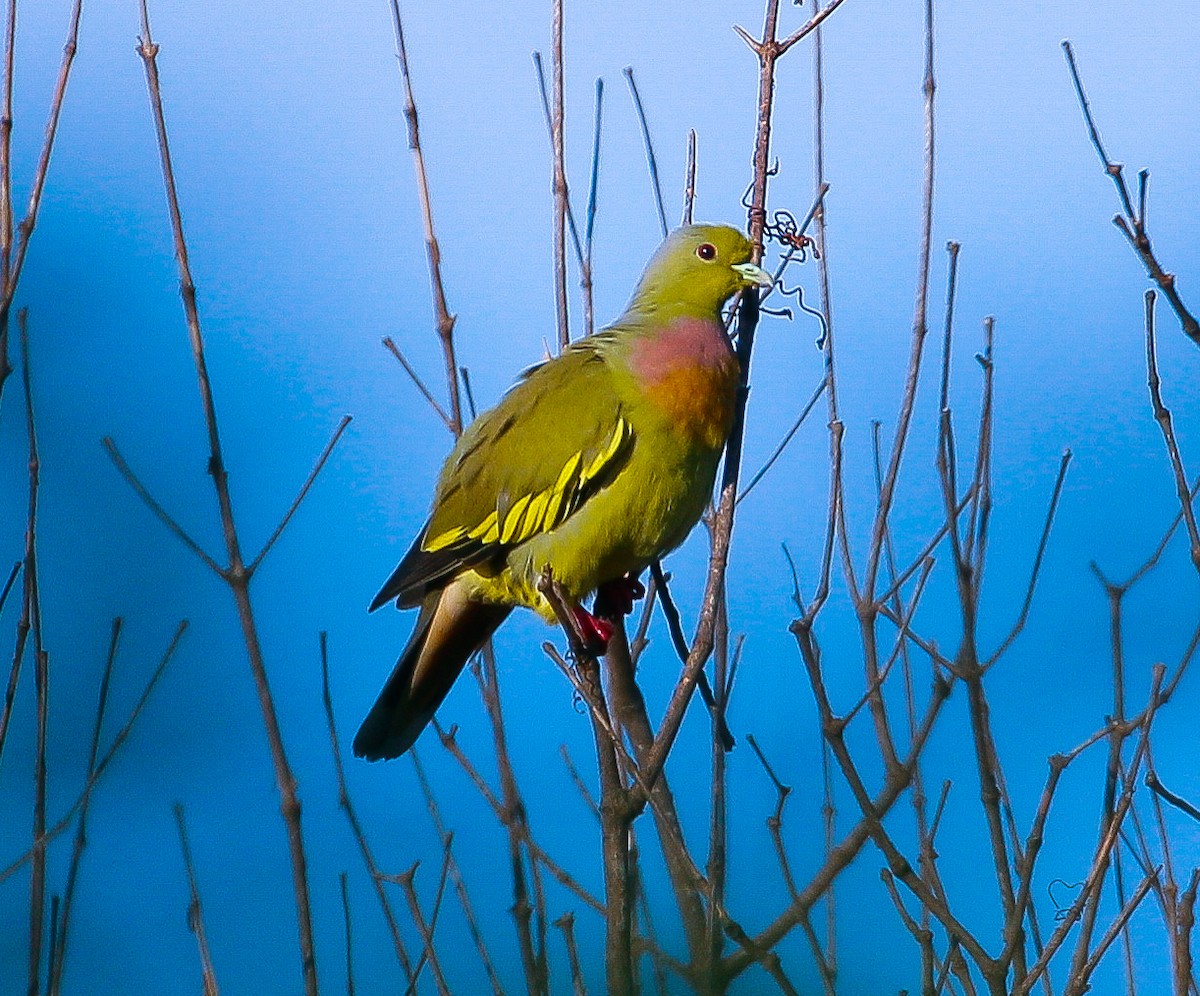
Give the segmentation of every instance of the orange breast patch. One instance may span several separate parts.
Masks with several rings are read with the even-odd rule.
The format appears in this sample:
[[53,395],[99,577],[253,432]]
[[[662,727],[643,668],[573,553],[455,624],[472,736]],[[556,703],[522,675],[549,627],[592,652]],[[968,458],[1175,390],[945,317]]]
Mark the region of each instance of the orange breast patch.
[[682,365],[666,371],[653,386],[652,395],[654,403],[667,414],[682,432],[712,449],[722,446],[728,434],[732,420],[737,379],[736,364],[730,356],[730,362],[716,366]]

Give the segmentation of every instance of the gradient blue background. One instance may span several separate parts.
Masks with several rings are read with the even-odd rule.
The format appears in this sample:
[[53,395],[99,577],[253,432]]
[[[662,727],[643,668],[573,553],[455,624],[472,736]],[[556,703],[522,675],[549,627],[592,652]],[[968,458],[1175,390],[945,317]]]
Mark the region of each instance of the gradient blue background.
[[[356,418],[319,483],[255,582],[254,597],[286,742],[301,785],[322,982],[333,991],[343,979],[338,871],[351,871],[360,992],[391,990],[401,977],[337,800],[319,696],[317,630],[328,629],[338,722],[348,738],[390,666],[411,620],[364,607],[419,527],[448,436],[378,341],[391,334],[437,390],[443,387],[386,3],[156,3],[152,13],[179,186],[239,522],[250,551],[268,535],[343,412]],[[41,575],[47,646],[52,653],[51,818],[77,793],[111,616],[127,619],[109,722],[124,716],[180,617],[193,626],[136,733],[96,793],[66,972],[67,991],[102,994],[186,991],[199,986],[171,802],[186,804],[218,977],[228,992],[297,992],[299,983],[286,848],[261,724],[228,592],[145,511],[98,445],[110,433],[156,495],[213,552],[221,546],[136,35],[133,3],[89,6],[46,194],[17,304],[29,307],[42,459]],[[963,242],[954,392],[961,442],[972,445],[980,319],[997,316],[995,516],[985,595],[985,639],[999,639],[1015,616],[1061,450],[1075,454],[1030,625],[992,682],[993,717],[1023,827],[1032,814],[1049,754],[1080,742],[1110,711],[1107,607],[1088,560],[1121,576],[1143,560],[1176,510],[1172,478],[1146,402],[1140,265],[1108,221],[1117,204],[1086,140],[1058,42],[1072,37],[1113,158],[1153,169],[1150,217],[1156,250],[1199,307],[1197,29],[1191,5],[1165,2],[1127,10],[1069,1],[1029,7],[965,1],[937,12],[938,159],[932,318],[938,326],[948,238]],[[553,335],[548,149],[529,54],[548,45],[549,5],[437,3],[404,10],[458,352],[482,405],[492,402]],[[921,7],[850,0],[826,29],[829,248],[856,548],[861,556],[871,516],[870,421],[893,427],[909,342],[920,206]],[[578,205],[587,179],[593,79],[608,83],[595,263],[597,317],[615,317],[659,235],[622,67],[638,71],[672,217],[678,218],[686,128],[700,132],[699,218],[738,223],[749,169],[757,70],[730,23],[759,30],[759,4],[616,2],[567,10],[568,165]],[[811,592],[826,514],[826,435],[816,418],[741,510],[731,568],[734,630],[750,634],[730,725],[756,735],[794,790],[786,830],[799,876],[820,864],[818,744],[810,695],[788,632],[790,582],[778,544],[788,542]],[[536,833],[595,890],[594,825],[556,760],[560,742],[586,762],[591,737],[566,684],[536,648],[548,632],[532,619],[513,619],[498,640],[509,733]],[[965,738],[964,700],[956,695],[928,752],[927,782],[955,779],[943,831],[944,877],[961,911],[995,945],[994,888]],[[453,762],[431,741],[420,746],[505,980],[518,991],[502,833]],[[868,849],[839,887],[843,993],[887,992],[918,984],[915,953],[878,883],[879,856]],[[745,457],[750,471],[770,452],[821,376],[811,324],[766,321],[758,337]],[[421,858],[418,886],[430,901],[439,851],[409,764],[350,765],[351,788],[384,867],[399,872]],[[765,828],[774,793],[744,745],[729,757],[735,793],[729,908],[752,930],[786,902]],[[1178,660],[1197,618],[1196,577],[1177,538],[1157,573],[1127,600],[1131,702],[1142,700],[1152,662]],[[61,0],[20,9],[14,143],[18,204],[26,197],[69,9]],[[779,65],[772,206],[804,212],[811,189],[811,49],[801,45]],[[1054,924],[1046,882],[1081,879],[1095,837],[1102,763],[1099,752],[1073,769],[1053,818],[1036,899],[1045,930]],[[902,550],[914,551],[940,517],[932,465],[937,373],[929,364],[894,520]],[[33,741],[31,670],[25,671],[0,776],[0,864],[27,847]],[[0,563],[19,558],[24,524],[24,431],[18,381],[8,381],[0,414]],[[1200,798],[1194,675],[1159,721],[1159,775],[1185,797]],[[1162,310],[1161,365],[1185,455],[1197,453],[1200,354]],[[839,588],[822,623],[829,681],[843,707],[856,699],[861,679],[852,615]],[[24,990],[28,890],[26,874],[0,886],[0,991]],[[487,771],[488,737],[472,682],[461,682],[441,714]],[[1136,922],[1143,993],[1167,992],[1163,930],[1152,906]],[[476,992],[484,983],[452,904],[443,923],[454,990]],[[553,889],[550,916],[575,908],[591,991],[601,990],[602,931],[576,901]],[[920,628],[952,648],[958,621],[946,578],[932,587]],[[677,671],[659,624],[643,681],[656,715]],[[695,539],[669,561],[689,619],[702,578],[703,540]],[[674,782],[698,847],[705,832],[706,784],[700,764]],[[808,992],[819,984],[799,936],[781,952]],[[1182,869],[1200,861],[1197,827],[1173,818]],[[679,751],[703,758],[706,723],[693,715]],[[70,846],[65,837],[51,851],[51,889],[61,890]],[[567,987],[561,943],[551,935],[556,992]],[[659,926],[675,939],[666,891],[655,892]],[[1116,952],[1101,971],[1097,992],[1118,986]],[[786,6],[781,31],[795,29],[809,11]],[[839,826],[853,824],[852,800],[841,792]],[[911,816],[902,805],[891,823],[905,840]],[[741,992],[770,985],[751,971]]]

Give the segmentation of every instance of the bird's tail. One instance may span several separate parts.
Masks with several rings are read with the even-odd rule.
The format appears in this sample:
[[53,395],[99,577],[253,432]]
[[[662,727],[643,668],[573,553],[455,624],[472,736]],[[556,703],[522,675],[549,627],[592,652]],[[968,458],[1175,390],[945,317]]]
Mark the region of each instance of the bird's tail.
[[353,741],[353,754],[371,761],[398,757],[410,748],[446,696],[466,663],[510,613],[512,607],[485,604],[468,599],[464,585],[452,583],[445,588],[431,593],[424,599],[414,631],[385,685]]

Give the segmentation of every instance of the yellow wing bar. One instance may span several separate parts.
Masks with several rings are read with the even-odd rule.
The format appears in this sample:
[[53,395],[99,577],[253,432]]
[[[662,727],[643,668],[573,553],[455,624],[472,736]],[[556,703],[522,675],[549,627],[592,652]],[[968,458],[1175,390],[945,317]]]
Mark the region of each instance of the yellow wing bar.
[[554,484],[548,489],[524,495],[515,501],[501,514],[499,509],[491,511],[485,519],[473,527],[455,526],[422,544],[422,549],[431,553],[465,540],[476,541],[485,546],[518,544],[541,532],[551,531],[576,510],[590,483],[594,482],[622,457],[633,440],[633,429],[624,418],[618,418],[613,432],[605,446],[585,466],[583,452],[577,452],[565,463]]

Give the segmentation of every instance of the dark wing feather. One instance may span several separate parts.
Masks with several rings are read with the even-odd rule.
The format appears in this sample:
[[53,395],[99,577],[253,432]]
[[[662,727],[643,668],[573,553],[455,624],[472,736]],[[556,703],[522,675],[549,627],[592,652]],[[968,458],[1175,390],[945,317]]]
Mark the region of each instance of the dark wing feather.
[[421,549],[428,530],[428,524],[372,601],[368,611],[373,611],[395,599],[399,608],[412,608],[419,604],[427,594],[442,587],[458,573],[489,560],[496,552],[477,540],[466,538],[434,551]]

